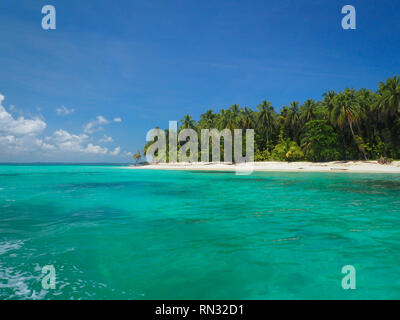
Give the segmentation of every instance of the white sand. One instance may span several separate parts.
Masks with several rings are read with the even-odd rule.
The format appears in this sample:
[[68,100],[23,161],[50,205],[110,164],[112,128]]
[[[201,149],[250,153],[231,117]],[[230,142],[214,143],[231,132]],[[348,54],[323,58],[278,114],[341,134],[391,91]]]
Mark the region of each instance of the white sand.
[[[377,173],[400,173],[400,161],[396,161],[389,165],[382,165],[377,163],[377,161],[338,161],[321,163],[303,162],[271,162],[254,162],[254,171],[273,171],[316,172],[354,172]],[[234,171],[244,166],[242,165],[237,165],[221,163],[199,163],[175,163],[153,164],[141,166],[131,166],[126,168],[139,170],[144,169],[171,170],[201,170],[224,171]]]

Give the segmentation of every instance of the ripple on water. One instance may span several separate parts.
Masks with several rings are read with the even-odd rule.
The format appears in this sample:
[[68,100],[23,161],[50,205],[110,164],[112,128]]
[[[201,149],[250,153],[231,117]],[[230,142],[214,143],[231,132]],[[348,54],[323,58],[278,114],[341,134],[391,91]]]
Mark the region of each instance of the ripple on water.
[[[0,293],[0,298],[5,299],[43,299],[48,291],[42,290],[36,290],[32,289],[32,283],[39,283],[41,276],[40,267],[38,266],[32,270],[34,272],[22,271],[20,267],[6,266],[0,261],[0,292],[5,294],[4,296]],[[0,242],[0,256],[7,254],[11,257],[16,257],[16,251],[20,250],[23,246],[24,242],[20,240],[13,241],[4,241]]]

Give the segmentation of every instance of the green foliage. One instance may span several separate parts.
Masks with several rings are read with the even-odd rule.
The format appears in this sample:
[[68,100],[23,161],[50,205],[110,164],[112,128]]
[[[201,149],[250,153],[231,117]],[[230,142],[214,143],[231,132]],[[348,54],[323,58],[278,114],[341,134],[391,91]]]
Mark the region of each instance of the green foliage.
[[300,161],[304,159],[304,155],[301,149],[295,141],[291,141],[290,139],[285,139],[276,145],[272,152],[272,159],[278,161]]
[[271,155],[270,154],[268,150],[260,151],[258,150],[255,152],[254,159],[257,162],[267,161],[270,160]]
[[[329,91],[323,94],[321,101],[309,99],[301,103],[296,101],[282,107],[278,113],[271,103],[264,99],[254,110],[247,107],[242,108],[236,104],[216,112],[209,110],[202,114],[198,123],[189,115],[184,116],[179,129],[193,129],[200,133],[202,129],[228,129],[233,133],[235,129],[255,129],[255,161],[265,161],[273,159],[284,161],[298,161],[304,158],[310,161],[377,159],[383,157],[400,159],[400,79],[397,75],[380,83],[377,91],[362,89],[358,90],[347,88],[340,92]],[[223,148],[221,148],[221,159],[223,159]],[[146,143],[145,150],[151,143]],[[166,132],[168,142],[168,129]],[[183,145],[182,141],[178,146]]]
[[340,158],[340,153],[338,148],[339,144],[338,135],[334,131],[333,127],[329,125],[327,120],[314,120],[306,123],[303,129],[303,132],[301,136],[301,145],[305,155],[305,159],[309,161],[325,161],[336,160]]
[[133,155],[133,158],[136,164],[140,159],[141,157],[141,152],[139,151],[137,151],[137,153]]

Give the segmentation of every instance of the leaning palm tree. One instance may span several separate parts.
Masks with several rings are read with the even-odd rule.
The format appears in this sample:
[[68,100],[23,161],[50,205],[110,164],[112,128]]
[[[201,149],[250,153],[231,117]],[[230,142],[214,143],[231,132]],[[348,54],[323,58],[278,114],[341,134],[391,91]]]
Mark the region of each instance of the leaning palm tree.
[[331,123],[342,130],[344,130],[347,126],[350,130],[352,136],[361,153],[362,153],[365,160],[367,160],[364,147],[361,144],[362,142],[360,138],[355,135],[353,127],[355,123],[357,126],[362,117],[361,107],[355,91],[354,89],[347,89],[343,92],[334,97],[333,108],[331,114]]
[[257,125],[261,132],[266,135],[266,139],[267,145],[274,129],[275,125],[274,109],[271,103],[265,100],[256,108],[259,110],[257,117]]
[[135,162],[135,166],[137,163],[140,159],[142,155],[141,154],[140,150],[138,150],[136,154],[133,155],[133,158]]

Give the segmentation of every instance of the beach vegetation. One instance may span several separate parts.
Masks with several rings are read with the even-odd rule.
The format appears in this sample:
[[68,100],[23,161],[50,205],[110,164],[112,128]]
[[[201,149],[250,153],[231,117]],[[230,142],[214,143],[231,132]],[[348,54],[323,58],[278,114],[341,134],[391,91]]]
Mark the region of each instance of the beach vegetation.
[[271,158],[271,160],[280,161],[300,161],[304,159],[304,153],[296,142],[289,139],[283,139],[281,142],[276,145],[272,151]]
[[133,156],[133,158],[135,162],[135,164],[137,164],[139,160],[140,160],[142,155],[141,154],[140,150],[138,150]]
[[321,162],[333,160],[337,160],[340,158],[339,141],[337,134],[327,120],[311,120],[305,124],[302,134],[301,139],[301,145],[306,161]]
[[[302,103],[295,100],[284,106],[278,108],[265,99],[253,108],[247,107],[241,107],[237,104],[215,111],[211,109],[200,115],[199,122],[190,115],[185,115],[180,122],[179,132],[185,129],[195,130],[199,136],[204,129],[230,130],[232,137],[235,129],[254,129],[254,157],[256,161],[268,161],[272,160],[287,161],[298,161],[375,160],[382,158],[395,159],[400,159],[400,79],[397,75],[379,84],[377,90],[346,88],[342,91],[337,92],[330,90],[323,94],[319,101],[309,98]],[[220,144],[221,159],[226,158],[226,151],[224,147],[224,139],[222,136]],[[198,154],[199,162],[204,152],[199,149],[202,144],[200,137]],[[184,145],[187,140],[178,142],[177,151]],[[145,147],[146,151],[153,142],[149,140]],[[204,158],[208,158],[212,155],[208,149]],[[168,140],[168,130],[164,131]],[[206,135],[204,139],[210,139]]]

